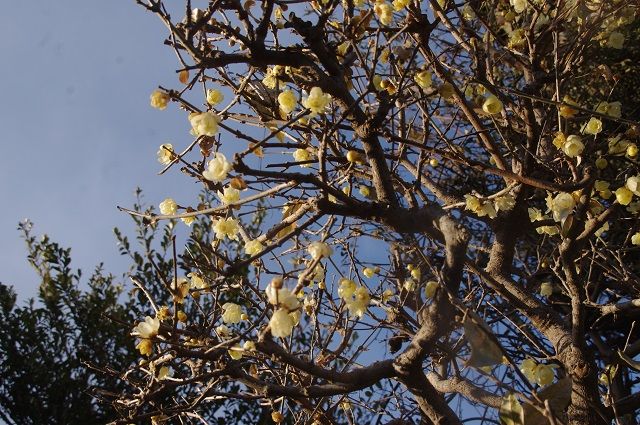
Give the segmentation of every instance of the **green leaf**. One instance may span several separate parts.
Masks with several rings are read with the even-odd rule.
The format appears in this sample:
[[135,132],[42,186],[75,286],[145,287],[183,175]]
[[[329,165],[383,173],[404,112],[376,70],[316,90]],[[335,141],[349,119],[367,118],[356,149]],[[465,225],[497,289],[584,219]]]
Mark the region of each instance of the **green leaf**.
[[514,393],[509,393],[505,398],[504,396],[499,412],[499,417],[501,425],[524,425],[524,412],[522,407],[520,403],[516,397]]

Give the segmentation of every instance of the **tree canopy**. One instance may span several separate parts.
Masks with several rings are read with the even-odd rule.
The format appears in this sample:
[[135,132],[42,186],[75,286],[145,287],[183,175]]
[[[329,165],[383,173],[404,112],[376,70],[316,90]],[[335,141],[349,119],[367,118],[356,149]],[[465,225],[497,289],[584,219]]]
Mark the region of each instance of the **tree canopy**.
[[[158,113],[184,116],[185,138],[158,147],[162,178],[175,178],[174,169],[204,188],[200,199],[183,199],[172,193],[156,209],[120,208],[138,221],[143,245],[145,231],[163,229],[162,247],[172,258],[135,257],[131,277],[139,304],[127,329],[135,338],[140,360],[116,373],[123,386],[109,401],[120,417],[114,423],[284,422],[294,424],[568,424],[573,425],[634,424],[640,418],[638,315],[640,311],[639,247],[640,175],[638,168],[638,6],[625,1],[577,0],[454,1],[450,0],[262,0],[163,1],[135,0],[168,28],[164,43],[177,54],[176,85],[156,88],[149,100]],[[190,235],[184,247],[175,240],[181,232]],[[129,253],[128,240],[119,234],[123,253]]]

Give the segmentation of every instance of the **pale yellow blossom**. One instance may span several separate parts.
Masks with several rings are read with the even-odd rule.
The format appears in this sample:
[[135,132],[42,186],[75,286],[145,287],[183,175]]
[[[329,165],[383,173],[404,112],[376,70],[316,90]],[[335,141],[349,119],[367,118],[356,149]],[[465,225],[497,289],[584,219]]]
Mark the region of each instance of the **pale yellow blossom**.
[[290,90],[285,90],[278,95],[278,100],[280,109],[286,114],[288,114],[295,110],[297,104],[297,100],[296,96],[294,92]]
[[157,158],[160,163],[164,165],[168,165],[174,157],[174,153],[172,144],[166,143],[167,144],[162,144],[157,152]]
[[271,329],[271,334],[275,337],[279,337],[284,338],[290,336],[292,332],[293,328],[295,324],[294,320],[289,314],[287,310],[280,308],[274,312],[269,322],[269,325]]
[[212,105],[216,105],[220,103],[224,100],[224,96],[220,90],[216,89],[211,89],[207,90],[207,97],[206,99],[208,104]]
[[160,90],[156,90],[151,93],[150,99],[150,105],[154,108],[161,110],[167,109],[166,108],[170,99],[170,96],[166,93]]
[[159,204],[159,209],[162,215],[173,215],[177,213],[177,205],[175,201],[171,198],[167,198]]
[[217,191],[217,195],[222,204],[227,205],[237,202],[240,198],[240,191],[230,186],[228,186],[223,189],[223,192]]
[[328,94],[323,92],[320,87],[313,87],[310,92],[308,96],[303,99],[302,103],[305,108],[310,109],[313,114],[319,114],[324,113],[327,106],[331,101],[331,96]]
[[241,306],[237,304],[228,302],[223,305],[222,308],[223,310],[222,319],[225,324],[233,324],[237,323],[241,321],[241,316],[243,312]]
[[204,112],[200,113],[191,113],[189,116],[189,121],[192,127],[192,134],[195,136],[213,136],[217,134],[218,130],[218,124],[220,120],[219,116],[212,112]]
[[221,240],[227,237],[232,240],[238,240],[239,225],[236,219],[232,218],[222,218],[213,222],[213,230],[215,234],[216,239]]
[[264,245],[258,240],[257,239],[246,242],[244,249],[246,254],[251,256],[256,255],[263,251],[264,249]]
[[226,158],[223,154],[218,152],[215,155],[213,159],[208,162],[208,166],[206,170],[202,174],[204,178],[215,183],[220,182],[227,178],[228,173],[232,168],[232,164],[228,162]]

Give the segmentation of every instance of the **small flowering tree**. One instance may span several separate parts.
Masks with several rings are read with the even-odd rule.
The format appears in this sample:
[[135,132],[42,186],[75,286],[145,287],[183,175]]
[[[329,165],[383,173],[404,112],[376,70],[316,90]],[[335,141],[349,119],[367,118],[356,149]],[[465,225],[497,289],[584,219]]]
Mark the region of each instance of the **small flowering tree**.
[[[113,402],[125,423],[143,420],[181,422],[214,421],[220,401],[263,406],[273,421],[302,424],[385,423],[619,424],[633,424],[638,420],[638,314],[640,310],[639,246],[640,174],[637,163],[637,104],[622,104],[629,97],[617,88],[624,75],[611,69],[635,69],[625,55],[635,39],[637,7],[625,1],[569,0],[454,1],[448,0],[191,1],[181,6],[159,0],[137,0],[138,4],[159,18],[169,30],[166,42],[179,58],[177,87],[159,87],[151,96],[151,106],[163,111],[174,104],[190,125],[192,137],[161,146],[157,156],[165,171],[173,167],[202,184],[210,202],[179,204],[169,197],[160,204],[160,214],[126,210],[148,224],[197,225],[178,268],[160,270],[135,283],[146,296],[148,309],[131,327],[142,360],[121,376],[131,387]],[[246,225],[250,215],[259,215],[261,225]],[[610,62],[593,63],[607,51]]]

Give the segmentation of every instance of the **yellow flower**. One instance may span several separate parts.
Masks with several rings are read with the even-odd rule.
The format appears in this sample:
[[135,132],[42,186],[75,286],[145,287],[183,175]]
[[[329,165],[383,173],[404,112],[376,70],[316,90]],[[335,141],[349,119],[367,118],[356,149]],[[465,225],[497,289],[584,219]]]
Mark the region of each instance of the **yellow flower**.
[[224,96],[220,90],[216,89],[210,89],[208,90],[207,91],[207,95],[206,99],[208,104],[213,105],[220,103],[224,100]]
[[466,209],[475,212],[479,210],[481,208],[482,204],[481,200],[477,197],[473,195],[469,194],[465,194],[467,195],[464,195],[466,203],[465,208]]
[[360,185],[358,189],[360,194],[365,197],[368,198],[371,196],[371,190],[368,186],[364,185]]
[[576,135],[571,135],[567,137],[566,141],[562,147],[563,152],[569,157],[573,158],[581,154],[584,149],[584,145],[582,142],[580,137]]
[[476,15],[473,9],[469,3],[465,3],[465,4],[462,9],[462,15],[465,20],[470,21],[476,18]]
[[543,215],[541,211],[537,208],[528,208],[528,212],[529,216],[531,222],[539,221],[543,219]]
[[240,322],[243,311],[241,306],[237,304],[233,303],[225,303],[222,307],[223,310],[222,319],[225,324],[234,324]]
[[239,228],[238,222],[233,218],[225,218],[218,220],[213,221],[213,229],[215,233],[216,239],[222,240],[226,237],[232,240],[238,240],[238,236]]
[[248,241],[245,245],[244,249],[246,254],[252,256],[258,254],[264,250],[264,246],[263,245],[259,240],[255,239],[255,240]]
[[316,241],[309,244],[307,250],[314,260],[316,260],[325,257],[330,257],[333,252],[332,248],[326,243],[318,241]]
[[635,195],[640,196],[640,176],[630,176],[626,181],[625,185],[629,190],[635,194]]
[[138,349],[141,355],[146,355],[148,356],[152,354],[153,350],[153,343],[151,340],[147,339],[143,339],[136,345],[136,349]]
[[226,339],[230,337],[231,336],[231,332],[229,328],[225,325],[221,325],[217,327],[216,328],[216,332],[218,336],[222,339]]
[[295,324],[294,320],[285,309],[281,308],[274,312],[269,322],[269,325],[271,329],[271,334],[275,337],[279,337],[284,338],[289,336],[292,332],[293,328]]
[[562,149],[567,139],[563,132],[557,132],[552,142],[556,148],[561,149]]
[[162,306],[158,311],[156,314],[156,318],[160,321],[164,321],[168,319],[169,318],[171,313],[168,306]]
[[181,310],[177,312],[177,318],[179,322],[185,323],[187,320],[187,316],[185,312]]
[[431,298],[435,295],[436,291],[439,286],[439,283],[435,281],[429,281],[426,283],[425,290],[425,294],[426,298]]
[[365,267],[363,270],[363,275],[368,278],[372,278],[376,274],[374,269],[369,267]]
[[240,191],[230,186],[224,187],[224,192],[217,191],[217,195],[220,200],[222,204],[227,205],[237,202],[240,198]]
[[631,238],[631,243],[634,245],[640,245],[640,232],[636,232]]
[[385,289],[382,294],[381,299],[384,304],[394,296],[394,292],[390,289]]
[[631,158],[635,158],[638,154],[638,148],[636,144],[634,143],[630,143],[627,147],[626,154]]
[[243,356],[243,351],[241,347],[237,344],[236,344],[227,351],[230,357],[234,360],[240,360]]
[[144,321],[139,323],[136,327],[133,328],[131,335],[139,337],[145,339],[149,339],[157,335],[159,331],[160,321],[158,318],[151,318],[150,316],[146,316]]
[[436,167],[439,165],[439,161],[436,159],[435,158],[431,158],[429,161],[429,164],[430,166],[435,168]]
[[295,110],[297,104],[297,100],[296,96],[294,92],[290,90],[285,90],[278,95],[278,100],[280,108],[285,114],[288,114]]
[[495,114],[499,114],[503,109],[503,105],[501,101],[494,95],[489,95],[485,100],[482,106],[483,111],[491,115]]
[[178,303],[182,303],[184,299],[188,294],[191,286],[191,282],[184,277],[181,277],[176,280],[174,278],[173,285],[174,289],[175,287],[176,293],[175,297]]
[[351,300],[347,302],[347,308],[349,309],[349,313],[354,316],[362,317],[366,311],[368,306],[370,302],[370,296],[367,288],[363,286],[359,286],[355,291]]
[[510,0],[510,2],[513,7],[515,12],[519,14],[520,13],[524,12],[526,9],[528,4],[528,0]]
[[415,81],[421,88],[426,89],[430,88],[432,84],[432,76],[431,72],[425,70],[418,73],[413,77]]
[[508,211],[512,210],[515,205],[515,199],[512,195],[509,194],[495,198],[495,209],[498,211]]
[[631,201],[633,196],[633,192],[623,186],[623,187],[618,188],[615,192],[616,199],[619,204],[624,205],[629,205]]
[[279,305],[289,310],[295,310],[299,308],[300,304],[296,296],[287,288],[276,288],[272,281],[265,290],[269,303],[273,305]]
[[414,279],[408,278],[410,279],[406,279],[403,284],[403,289],[407,291],[407,292],[411,292],[415,290],[417,285]]
[[596,107],[596,112],[608,115],[617,118],[621,118],[621,102],[617,101],[609,103],[607,102],[602,102]]
[[317,114],[323,113],[328,104],[331,102],[331,95],[324,93],[320,87],[313,87],[310,92],[308,97],[305,97],[302,102],[303,106],[311,111],[314,115]]
[[525,376],[528,380],[534,382],[535,380],[535,370],[537,366],[537,362],[530,358],[527,358],[521,363],[520,370]]
[[413,268],[410,272],[410,274],[413,279],[420,280],[421,276],[421,272],[419,268]]
[[618,32],[612,32],[609,36],[608,40],[607,41],[607,46],[611,48],[618,49],[622,49],[625,41],[625,37],[622,33]]
[[220,120],[219,116],[212,112],[204,112],[200,113],[191,113],[188,118],[190,123],[192,127],[192,134],[196,136],[213,136],[217,133],[218,129],[218,124]]
[[388,3],[383,0],[377,0],[374,6],[374,12],[380,21],[384,25],[388,25],[392,23],[393,19],[393,7]]
[[411,0],[393,0],[393,2],[392,2],[394,10],[399,11],[405,8],[409,4]]
[[571,212],[575,206],[575,201],[573,197],[570,193],[561,192],[552,199],[551,197],[550,208],[556,221],[560,221],[567,217]]
[[605,158],[599,157],[595,162],[596,167],[601,170],[607,167],[608,163],[608,162]]
[[350,299],[354,294],[356,290],[356,284],[354,281],[344,278],[339,280],[338,296],[346,301]]
[[185,225],[190,226],[195,222],[195,218],[194,216],[191,216],[187,217],[181,217],[181,220]]
[[156,90],[151,93],[150,99],[150,105],[154,108],[161,110],[165,110],[171,97],[166,93],[160,90]]
[[578,111],[575,109],[567,105],[579,106],[578,104],[569,97],[568,96],[564,96],[562,100],[562,102],[566,105],[563,105],[559,107],[560,115],[565,118],[570,118],[574,116]]
[[602,122],[598,119],[594,117],[592,117],[582,128],[582,133],[585,134],[596,135],[602,131]]
[[[307,149],[299,148],[294,151],[293,156],[294,160],[297,162],[306,162],[311,160],[312,159],[312,155],[311,154]],[[308,167],[312,164],[310,163],[301,163],[303,164],[298,164],[302,167]]]
[[348,50],[349,46],[349,42],[347,40],[339,45],[338,45],[336,50],[340,56],[345,56]]
[[157,158],[160,163],[164,165],[168,165],[174,157],[173,146],[169,143],[165,143],[167,144],[162,144],[157,152]]
[[175,201],[171,198],[167,198],[159,204],[159,209],[162,215],[172,215],[176,214],[177,210],[177,205]]
[[553,294],[553,286],[551,283],[547,282],[543,282],[540,287],[540,288],[539,292],[541,296],[547,297]]
[[246,351],[254,351],[256,350],[256,346],[255,342],[251,341],[246,341],[243,345],[243,349]]
[[232,168],[232,164],[228,162],[226,158],[223,154],[218,152],[215,155],[213,159],[208,162],[207,170],[203,171],[202,175],[206,179],[215,183],[220,182],[227,178],[228,173]]
[[165,366],[162,366],[159,371],[158,374],[158,378],[159,380],[163,380],[169,377],[173,377],[173,369],[169,367]]

